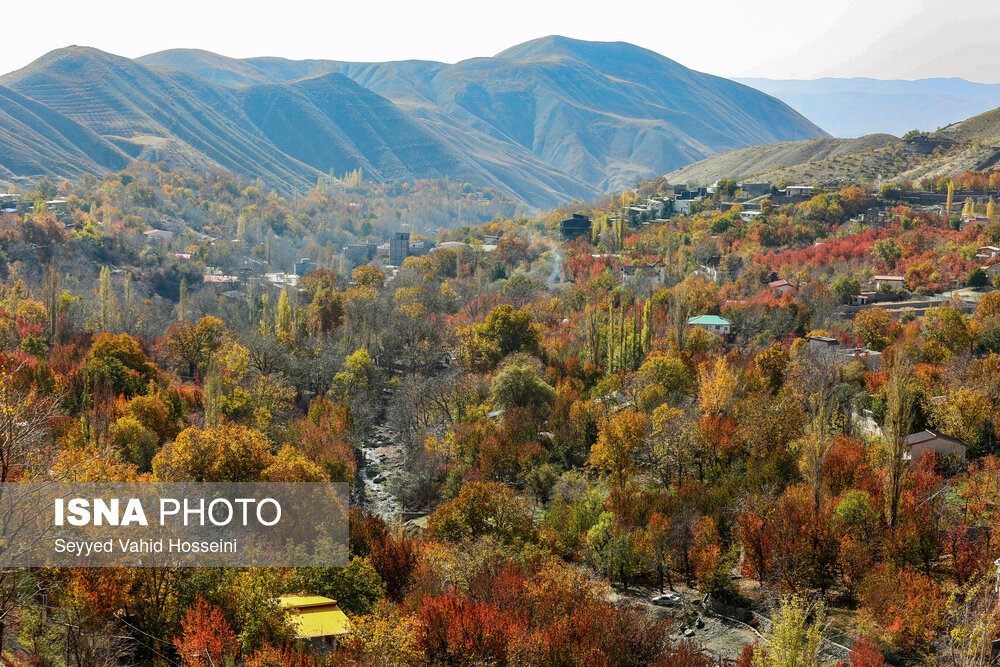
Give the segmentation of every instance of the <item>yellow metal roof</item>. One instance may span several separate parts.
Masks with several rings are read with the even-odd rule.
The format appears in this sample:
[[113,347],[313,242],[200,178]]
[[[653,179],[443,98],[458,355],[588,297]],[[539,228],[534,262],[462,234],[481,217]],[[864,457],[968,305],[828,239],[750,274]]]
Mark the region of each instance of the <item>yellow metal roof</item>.
[[337,605],[335,600],[319,596],[287,595],[279,598],[279,606],[290,612],[290,619],[298,638],[308,638],[332,636],[347,634],[352,631],[351,624],[347,616]]
[[323,605],[336,604],[336,600],[320,596],[312,595],[292,595],[290,594],[279,597],[278,601],[280,608],[299,608]]

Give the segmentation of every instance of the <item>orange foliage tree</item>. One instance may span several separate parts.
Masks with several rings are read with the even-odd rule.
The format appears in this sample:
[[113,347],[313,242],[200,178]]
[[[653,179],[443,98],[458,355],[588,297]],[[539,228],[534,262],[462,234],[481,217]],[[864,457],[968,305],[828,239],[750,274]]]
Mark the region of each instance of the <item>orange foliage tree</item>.
[[224,664],[228,660],[235,660],[239,647],[239,641],[231,626],[219,609],[208,603],[198,595],[192,605],[188,607],[181,622],[182,635],[174,638],[178,653],[184,665],[191,667],[207,667],[213,663],[219,665]]

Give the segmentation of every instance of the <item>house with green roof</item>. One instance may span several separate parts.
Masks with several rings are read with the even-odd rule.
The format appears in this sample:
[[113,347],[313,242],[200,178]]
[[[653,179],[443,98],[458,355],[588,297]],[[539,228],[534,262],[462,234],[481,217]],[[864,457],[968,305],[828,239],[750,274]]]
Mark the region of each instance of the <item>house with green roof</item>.
[[710,333],[725,335],[729,335],[731,331],[731,321],[720,316],[714,315],[702,315],[693,317],[688,320],[688,325],[698,327],[704,329]]

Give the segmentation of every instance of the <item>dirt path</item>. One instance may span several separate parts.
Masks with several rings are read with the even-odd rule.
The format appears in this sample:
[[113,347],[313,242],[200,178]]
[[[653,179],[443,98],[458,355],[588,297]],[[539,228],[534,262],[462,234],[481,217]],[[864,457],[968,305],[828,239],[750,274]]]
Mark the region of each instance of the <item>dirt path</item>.
[[[675,582],[674,591],[684,600],[681,607],[660,607],[652,604],[649,598],[660,593],[658,589],[643,587],[632,588],[626,593],[615,587],[611,596],[611,600],[632,600],[645,605],[656,618],[668,618],[673,622],[671,641],[678,642],[687,637],[699,645],[713,658],[735,660],[739,658],[745,646],[761,639],[759,634],[763,629],[756,630],[745,623],[717,616],[705,610],[702,604],[703,594],[696,589]],[[824,665],[834,665],[846,657],[846,649],[824,637],[821,659]],[[759,622],[769,626],[769,618],[757,616]]]
[[686,637],[702,646],[706,653],[715,658],[723,658],[733,660],[739,658],[746,644],[753,642],[759,638],[749,627],[717,618],[704,612],[701,605],[702,594],[698,591],[676,582],[673,590],[683,599],[683,605],[679,607],[660,607],[652,604],[649,598],[660,593],[658,589],[643,587],[630,588],[628,592],[615,588],[611,597],[612,601],[621,600],[632,600],[644,605],[657,618],[662,619],[666,618],[672,620],[671,641],[678,642]]

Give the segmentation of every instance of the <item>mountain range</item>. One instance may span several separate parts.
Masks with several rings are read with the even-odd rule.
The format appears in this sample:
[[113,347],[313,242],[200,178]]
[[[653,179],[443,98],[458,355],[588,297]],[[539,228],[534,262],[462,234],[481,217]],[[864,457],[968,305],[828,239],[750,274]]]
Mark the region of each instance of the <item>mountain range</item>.
[[170,50],[133,60],[85,47],[70,47],[51,52],[22,69],[0,77],[0,181],[19,182],[46,174],[68,177],[119,169],[132,160],[160,161],[197,169],[222,167],[282,189],[305,189],[322,176],[361,168],[369,179],[384,181],[444,177],[498,189],[533,206],[544,207],[631,186],[639,178],[662,173],[717,153],[755,144],[826,136],[825,132],[783,102],[743,84],[693,71],[656,53],[625,43],[588,42],[549,36],[516,46],[490,58],[477,58],[452,64],[423,61],[375,63],[269,58],[234,59],[198,50]]
[[912,80],[886,80],[867,78],[825,78],[810,80],[778,80],[758,78],[737,78],[736,80],[784,101],[834,136],[852,138],[875,133],[903,134],[911,130],[932,131],[1000,106],[1000,84],[975,83],[959,78],[936,78]]

